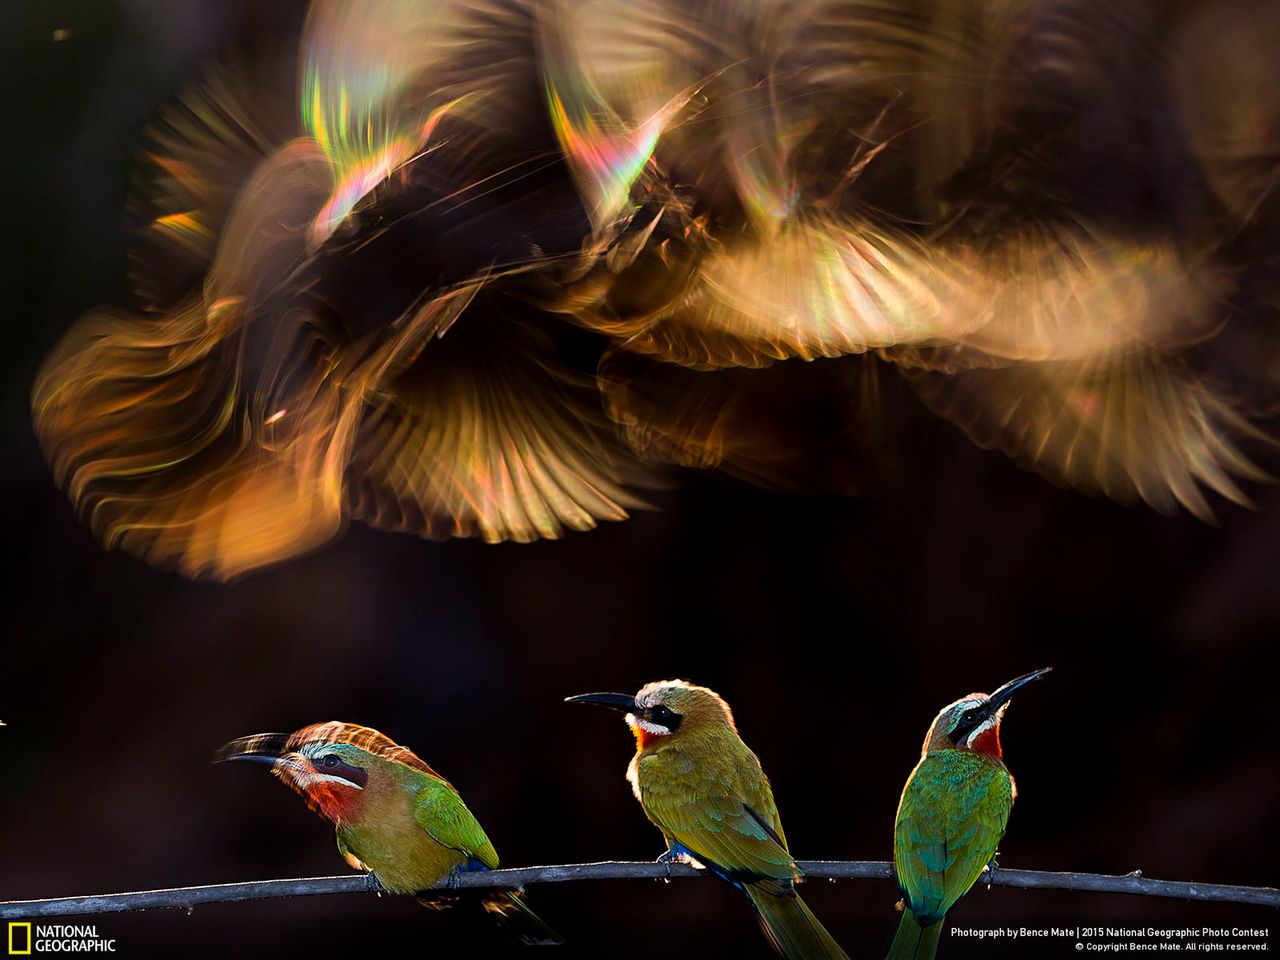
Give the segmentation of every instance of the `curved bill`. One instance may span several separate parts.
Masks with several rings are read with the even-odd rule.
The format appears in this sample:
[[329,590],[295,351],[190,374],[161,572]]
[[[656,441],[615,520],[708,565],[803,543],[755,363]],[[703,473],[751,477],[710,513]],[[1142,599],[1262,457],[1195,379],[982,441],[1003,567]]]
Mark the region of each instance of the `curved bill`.
[[1044,668],[1021,676],[1002,685],[990,695],[985,706],[989,711],[993,713],[1009,701],[1014,693],[1023,687],[1050,672],[1053,668]]
[[590,693],[565,698],[565,703],[585,703],[599,705],[625,713],[635,712],[638,708],[634,696],[614,693]]
[[225,744],[215,753],[214,762],[245,761],[273,764],[286,753],[290,734],[265,733],[237,739]]

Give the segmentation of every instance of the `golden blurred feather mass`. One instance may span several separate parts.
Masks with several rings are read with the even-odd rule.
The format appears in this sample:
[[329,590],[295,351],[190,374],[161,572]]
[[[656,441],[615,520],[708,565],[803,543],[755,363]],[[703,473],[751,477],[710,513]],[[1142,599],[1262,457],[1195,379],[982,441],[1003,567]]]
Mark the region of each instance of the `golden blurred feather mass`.
[[57,482],[103,542],[189,576],[229,579],[327,544],[352,520],[421,536],[530,541],[625,518],[678,468],[715,469],[782,491],[865,493],[885,461],[901,457],[884,406],[912,401],[885,388],[895,378],[976,442],[1079,491],[1213,518],[1212,494],[1243,505],[1273,446],[1280,294],[1280,95],[1271,50],[1280,22],[1273,5],[1249,0],[1115,6],[1095,0],[861,0],[429,0],[315,0],[302,33],[291,101],[242,61],[212,68],[204,85],[180,93],[148,129],[131,203],[136,311],[96,308],[77,321],[45,360],[32,391],[34,425]]

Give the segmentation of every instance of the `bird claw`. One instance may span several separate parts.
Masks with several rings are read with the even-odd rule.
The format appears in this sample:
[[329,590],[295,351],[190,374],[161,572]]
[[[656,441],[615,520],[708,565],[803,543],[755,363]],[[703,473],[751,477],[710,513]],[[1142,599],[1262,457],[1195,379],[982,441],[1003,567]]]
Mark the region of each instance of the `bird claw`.
[[388,892],[375,873],[370,872],[366,874],[366,882],[368,891],[378,896]]
[[675,858],[673,853],[669,848],[656,858],[655,862],[664,865],[665,871],[664,882],[669,882],[671,878],[671,865]]
[[989,887],[991,886],[995,872],[999,869],[999,863],[994,856],[983,869],[980,879]]
[[455,867],[448,874],[446,882],[446,888],[450,890],[458,890],[461,886],[461,879],[462,873],[461,869]]

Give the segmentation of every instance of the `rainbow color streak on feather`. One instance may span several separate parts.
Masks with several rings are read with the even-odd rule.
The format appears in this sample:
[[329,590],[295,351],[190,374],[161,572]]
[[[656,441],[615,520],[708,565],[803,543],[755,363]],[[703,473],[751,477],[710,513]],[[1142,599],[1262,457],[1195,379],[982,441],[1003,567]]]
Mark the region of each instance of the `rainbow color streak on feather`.
[[[880,405],[901,382],[974,441],[1074,490],[1214,520],[1215,499],[1248,506],[1247,481],[1266,481],[1280,381],[1276,371],[1280,212],[1272,4],[1234,0],[1161,18],[1121,5],[1069,4],[1043,18],[1028,4],[641,0],[313,0],[300,37],[296,87],[261,63],[219,66],[158,113],[145,136],[131,204],[134,309],[92,309],[70,326],[37,373],[30,398],[33,425],[55,480],[102,542],[188,576],[228,580],[321,547],[355,518],[385,530],[525,542],[626,518],[654,477],[640,462],[726,471],[780,489],[864,494],[916,435],[916,404]],[[830,455],[806,425],[822,421],[845,443]],[[859,460],[862,471],[808,469],[817,461]],[[832,384],[799,412],[805,382]]]
[[334,191],[318,215],[312,233],[312,244],[320,245],[370,191],[421,151],[448,105],[436,102],[430,83],[415,87],[441,60],[450,45],[453,10],[461,5],[451,0],[318,0],[309,13],[305,34],[301,100],[303,125],[334,166]]

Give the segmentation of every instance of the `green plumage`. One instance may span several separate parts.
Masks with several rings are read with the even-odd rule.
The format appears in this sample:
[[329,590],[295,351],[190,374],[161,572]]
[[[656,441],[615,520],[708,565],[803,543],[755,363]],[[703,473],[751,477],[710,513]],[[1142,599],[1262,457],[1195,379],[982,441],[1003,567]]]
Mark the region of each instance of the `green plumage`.
[[689,857],[746,893],[769,940],[787,960],[848,960],[847,956],[795,892],[795,881],[802,875],[790,853],[768,780],[757,757],[739,737],[729,706],[714,691],[679,679],[649,683],[634,696],[614,693],[583,694],[568,698],[568,702],[597,704],[624,713],[638,745],[627,775],[647,817],[664,832],[670,856]]
[[770,786],[758,760],[730,727],[698,730],[638,755],[632,779],[646,814],[668,838],[727,871],[789,881],[799,874],[789,853]]
[[[456,870],[468,869],[473,861],[493,870],[499,866],[499,857],[491,842],[454,787],[434,774],[399,762],[366,755],[361,764],[371,775],[359,815],[336,825],[339,847],[354,866],[368,868],[390,892],[417,893],[426,890]],[[555,944],[561,940],[514,892],[498,892],[484,899],[482,906],[504,924],[515,939],[527,944]],[[431,907],[429,896],[422,901]]]
[[[429,892],[456,871],[498,868],[498,853],[456,789],[416,755],[373,729],[337,721],[309,726],[290,735],[262,734],[230,742],[219,752],[219,759],[271,761],[275,775],[304,798],[309,807],[334,824],[339,852],[353,868],[370,871],[389,893],[421,894],[424,904],[441,896]],[[501,918],[513,937],[527,943],[560,943],[559,938],[513,893],[503,891],[484,898],[483,908]]]
[[994,856],[1006,827],[1014,796],[1013,780],[999,758],[960,749],[942,749],[929,752],[918,762],[904,789],[896,818],[894,852],[895,871],[904,900],[902,918],[888,960],[925,960],[934,956],[944,916],[981,875]]
[[931,960],[936,954],[943,926],[942,920],[922,927],[910,912],[904,911],[903,915],[888,954],[889,960]]
[[[358,808],[337,822],[339,845],[375,874],[390,892],[413,893],[429,888],[472,859],[494,869],[500,861],[491,842],[452,785],[424,771],[366,753],[357,762],[371,774]],[[359,748],[343,745],[335,749],[353,751]]]
[[843,951],[795,892],[794,882],[801,874],[789,850],[769,783],[757,758],[728,723],[696,726],[678,737],[664,738],[636,755],[629,775],[646,815],[663,833],[672,851],[684,850],[725,879],[741,884],[754,906],[763,930],[778,951],[789,960],[848,960]]

